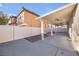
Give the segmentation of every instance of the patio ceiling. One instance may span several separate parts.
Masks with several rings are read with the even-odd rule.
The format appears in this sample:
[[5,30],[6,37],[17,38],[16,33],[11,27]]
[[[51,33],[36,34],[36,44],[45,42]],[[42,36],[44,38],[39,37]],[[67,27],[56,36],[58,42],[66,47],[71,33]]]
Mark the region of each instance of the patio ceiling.
[[66,22],[70,20],[73,15],[71,14],[74,12],[77,5],[78,4],[69,4],[65,6],[56,10],[50,12],[37,18],[37,19],[46,20],[49,22],[47,23],[56,24],[60,24],[61,23],[66,24]]

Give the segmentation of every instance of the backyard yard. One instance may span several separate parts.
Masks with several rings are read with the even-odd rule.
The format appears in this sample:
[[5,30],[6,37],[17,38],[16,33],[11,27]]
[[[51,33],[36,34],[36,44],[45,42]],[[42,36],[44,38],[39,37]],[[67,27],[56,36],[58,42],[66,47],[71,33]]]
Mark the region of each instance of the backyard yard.
[[[38,38],[36,35],[40,35],[41,33],[40,30],[41,32],[40,28],[27,27],[15,26],[11,26],[7,25],[5,26],[1,25],[0,28],[0,55],[4,56],[8,56],[6,55],[11,56],[73,56],[77,55],[74,50],[72,46],[71,41],[70,42],[68,35],[67,37],[67,32],[65,28],[57,28],[52,30],[55,30],[55,34],[53,34],[53,36],[48,35],[50,36],[44,38],[44,40],[42,40],[41,41],[41,36]],[[32,42],[28,40],[28,37],[31,37],[30,40],[36,39],[37,41]],[[47,32],[50,31],[46,29],[45,31]],[[35,38],[32,38],[32,36],[35,36]],[[40,39],[39,41],[38,39],[39,39]]]

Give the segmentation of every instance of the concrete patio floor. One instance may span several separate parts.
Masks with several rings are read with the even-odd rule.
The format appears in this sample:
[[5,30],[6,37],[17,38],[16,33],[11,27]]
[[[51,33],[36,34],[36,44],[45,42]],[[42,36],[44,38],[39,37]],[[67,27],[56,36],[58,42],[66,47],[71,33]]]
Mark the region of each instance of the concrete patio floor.
[[71,45],[71,42],[67,39],[69,39],[66,34],[67,33],[58,33],[54,34],[51,38],[51,36],[44,39],[46,40],[39,40],[35,42],[32,42],[34,43],[27,41],[29,40],[22,39],[9,42],[1,44],[0,45],[0,55],[3,56],[77,56],[77,55],[74,51]]

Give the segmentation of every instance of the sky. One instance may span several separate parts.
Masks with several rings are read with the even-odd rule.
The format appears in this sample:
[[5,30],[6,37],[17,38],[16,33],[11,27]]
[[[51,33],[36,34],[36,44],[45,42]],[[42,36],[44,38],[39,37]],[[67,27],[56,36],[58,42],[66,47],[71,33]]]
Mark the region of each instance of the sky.
[[0,3],[0,11],[2,11],[7,14],[10,15],[17,15],[21,9],[23,7],[24,7],[29,10],[33,12],[38,14],[39,15],[43,15],[49,12],[61,7],[65,5],[67,5],[67,3]]

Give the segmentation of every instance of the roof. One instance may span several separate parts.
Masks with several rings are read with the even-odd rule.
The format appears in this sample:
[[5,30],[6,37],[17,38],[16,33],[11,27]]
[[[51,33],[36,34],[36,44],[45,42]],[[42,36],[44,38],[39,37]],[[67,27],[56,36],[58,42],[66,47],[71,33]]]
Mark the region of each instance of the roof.
[[74,4],[69,4],[57,9],[47,13],[41,16],[36,18],[37,19],[39,19],[49,15],[56,12],[66,8],[76,4],[78,3],[72,3]]
[[27,9],[23,7],[22,8],[20,12],[19,12],[17,16],[21,14],[21,12],[25,10],[26,11],[37,16],[41,16],[37,14],[31,11],[30,11]]
[[15,16],[10,16],[10,18],[18,18]]

